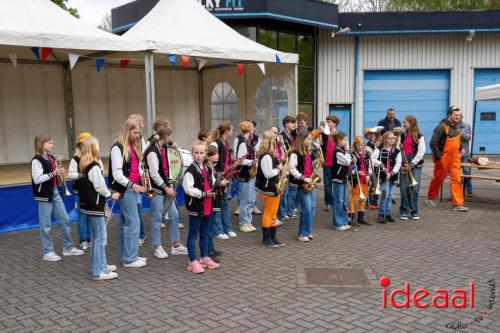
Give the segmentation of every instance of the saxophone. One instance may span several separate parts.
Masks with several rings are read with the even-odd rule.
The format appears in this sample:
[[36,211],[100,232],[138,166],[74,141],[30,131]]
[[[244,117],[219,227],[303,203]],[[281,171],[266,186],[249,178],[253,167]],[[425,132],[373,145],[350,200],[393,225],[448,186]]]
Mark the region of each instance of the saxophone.
[[315,156],[315,160],[313,162],[313,172],[311,178],[312,181],[311,184],[304,183],[302,186],[304,191],[307,193],[311,192],[315,189],[317,184],[319,184],[322,180],[320,176],[318,174],[319,169],[323,166],[324,161],[324,157],[321,148],[319,148],[314,151]]
[[279,176],[278,182],[276,186],[277,195],[283,193],[285,189],[288,185],[288,178],[289,174],[288,167],[289,162],[288,155],[285,155],[285,157],[283,161],[283,169],[280,171]]

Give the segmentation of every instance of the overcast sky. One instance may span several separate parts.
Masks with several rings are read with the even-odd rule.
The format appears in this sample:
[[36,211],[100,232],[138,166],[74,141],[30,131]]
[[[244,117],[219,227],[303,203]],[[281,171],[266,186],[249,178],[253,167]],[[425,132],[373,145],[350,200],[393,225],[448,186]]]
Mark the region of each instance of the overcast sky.
[[69,0],[67,6],[77,8],[82,20],[94,26],[99,25],[102,21],[103,16],[107,13],[113,8],[132,1],[134,0]]

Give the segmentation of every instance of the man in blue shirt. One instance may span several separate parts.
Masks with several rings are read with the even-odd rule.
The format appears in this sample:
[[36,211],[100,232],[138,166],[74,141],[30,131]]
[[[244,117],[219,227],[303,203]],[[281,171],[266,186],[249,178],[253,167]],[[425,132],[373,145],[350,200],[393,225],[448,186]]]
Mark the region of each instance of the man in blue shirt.
[[[464,155],[462,157],[462,163],[468,163],[470,160],[470,142],[472,135],[471,126],[463,121],[463,114],[461,114],[461,119],[459,125],[459,129],[461,133],[461,137],[462,147],[464,151]],[[473,194],[472,184],[472,180],[469,178],[464,178],[464,184],[466,191],[466,195],[471,198]],[[462,171],[464,175],[471,175],[471,168],[467,167],[462,167]]]

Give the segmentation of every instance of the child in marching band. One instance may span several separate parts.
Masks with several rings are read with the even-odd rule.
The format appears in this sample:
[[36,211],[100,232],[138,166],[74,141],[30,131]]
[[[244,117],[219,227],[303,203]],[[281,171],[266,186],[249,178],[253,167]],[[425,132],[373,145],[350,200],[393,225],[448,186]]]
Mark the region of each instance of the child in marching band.
[[395,183],[398,178],[398,173],[401,167],[402,159],[400,151],[395,147],[396,143],[396,137],[392,131],[387,131],[381,138],[381,144],[373,151],[372,161],[375,167],[380,167],[380,176],[378,180],[381,191],[381,196],[380,207],[378,215],[377,222],[382,223],[391,222],[395,222],[395,220],[392,216],[392,198],[396,186]]
[[80,179],[79,188],[80,201],[79,205],[81,214],[85,215],[90,223],[92,239],[90,247],[91,269],[91,275],[94,280],[108,280],[118,277],[116,265],[107,265],[106,253],[107,235],[104,215],[113,213],[106,207],[106,200],[110,198],[117,201],[121,195],[117,192],[112,194],[107,187],[104,179],[102,165],[99,154],[99,144],[97,138],[90,136],[81,143],[81,154],[78,171],[84,176]]
[[[278,219],[283,222],[297,216],[293,212],[296,207],[296,194],[293,198],[293,202],[289,202],[289,193],[290,187],[286,186],[281,196],[280,203],[278,211]],[[282,123],[284,129],[281,133],[281,137],[287,154],[291,151],[291,147],[293,147],[295,139],[292,135],[292,132],[295,128],[295,117],[288,115],[283,118]]]
[[316,204],[316,190],[309,191],[304,188],[304,185],[312,185],[313,166],[311,153],[312,137],[307,130],[298,133],[295,140],[294,149],[290,155],[289,166],[290,178],[290,186],[296,189],[300,202],[300,213],[298,235],[298,241],[307,242],[313,239],[312,232],[312,225],[314,220]]
[[36,136],[34,142],[35,154],[32,160],[31,165],[32,189],[34,198],[38,203],[38,211],[40,235],[43,252],[43,260],[52,262],[62,260],[54,251],[54,247],[49,234],[51,229],[51,220],[52,216],[56,217],[63,237],[63,256],[84,255],[83,251],[75,247],[71,235],[71,229],[68,217],[61,194],[61,185],[58,178],[64,175],[64,168],[60,165],[56,165],[56,158],[51,154],[54,146],[52,138],[49,135],[41,134]]
[[[373,153],[376,148],[377,143],[379,139],[379,135],[380,131],[373,131],[378,128],[365,128],[365,138],[367,138],[366,149],[373,157]],[[368,196],[369,196],[368,202],[370,209],[379,209],[378,199],[379,200],[378,196],[373,194],[374,190],[374,182],[373,175],[372,173],[372,180],[370,183]],[[376,173],[376,169],[374,168],[373,172]]]
[[[213,199],[217,194],[212,190],[215,179],[211,169],[204,163],[207,148],[205,143],[201,141],[195,141],[192,145],[192,153],[194,161],[187,169],[183,181],[183,187],[185,194],[186,207],[189,217],[189,227],[187,244],[189,259],[188,271],[198,274],[204,272],[204,268],[215,269],[220,266],[210,258],[208,254],[208,229],[210,225],[211,216],[213,212]],[[197,261],[196,254],[196,243],[199,237],[200,255],[201,259]]]
[[155,195],[151,200],[151,228],[152,244],[155,258],[164,259],[168,257],[167,253],[161,245],[161,225],[165,211],[168,210],[170,239],[172,243],[171,250],[171,255],[183,255],[187,254],[187,248],[181,245],[180,241],[179,226],[178,222],[179,215],[175,201],[176,192],[173,186],[174,180],[171,178],[168,157],[167,144],[170,140],[172,132],[170,128],[162,127],[156,128],[156,137],[152,138],[149,146],[144,153],[145,157],[145,166],[148,170],[152,189]]
[[323,166],[323,179],[325,195],[324,194],[324,199],[326,211],[331,211],[332,207],[333,198],[332,197],[332,177],[333,157],[335,150],[334,136],[337,131],[337,127],[340,121],[338,117],[333,115],[326,116],[326,123],[328,127],[330,134],[321,133],[321,147],[323,154],[325,160]]
[[79,189],[80,179],[84,177],[83,173],[79,172],[79,164],[81,156],[81,145],[87,138],[91,136],[91,133],[83,132],[78,135],[77,141],[74,150],[74,156],[71,158],[68,169],[68,179],[72,180],[72,187],[74,195],[76,209],[78,217],[77,224],[80,246],[80,250],[86,251],[89,249],[89,245],[91,241],[91,231],[89,221],[85,214],[80,213],[80,206]]
[[281,161],[277,156],[276,149],[280,150],[280,147],[276,148],[276,134],[271,131],[267,131],[263,133],[258,153],[258,169],[256,179],[256,190],[264,200],[264,210],[261,223],[262,227],[263,241],[264,245],[272,248],[284,246],[276,237],[277,226],[275,219],[278,209],[280,201],[280,195],[277,191],[277,186],[280,172],[283,168]]
[[333,159],[332,175],[333,191],[332,189],[333,205],[333,227],[337,230],[342,231],[349,230],[347,210],[348,200],[347,178],[349,171],[349,167],[352,161],[349,151],[349,146],[346,133],[342,132],[339,132],[334,135],[335,151]]
[[365,208],[366,198],[368,195],[368,181],[372,173],[371,170],[371,157],[370,152],[366,149],[363,138],[362,136],[356,136],[353,142],[352,148],[352,152],[355,162],[353,166],[351,174],[352,180],[351,199],[349,203],[349,217],[352,222],[357,211],[357,220],[358,224],[368,224],[365,219]]

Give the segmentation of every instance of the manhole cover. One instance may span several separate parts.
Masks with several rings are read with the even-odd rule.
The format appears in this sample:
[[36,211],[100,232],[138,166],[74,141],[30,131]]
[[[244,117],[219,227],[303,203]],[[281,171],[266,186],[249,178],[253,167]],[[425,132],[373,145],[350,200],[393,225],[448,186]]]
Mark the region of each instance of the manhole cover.
[[347,268],[308,267],[297,271],[297,281],[299,286],[320,286],[343,287],[370,287],[376,284],[376,277],[370,269]]

